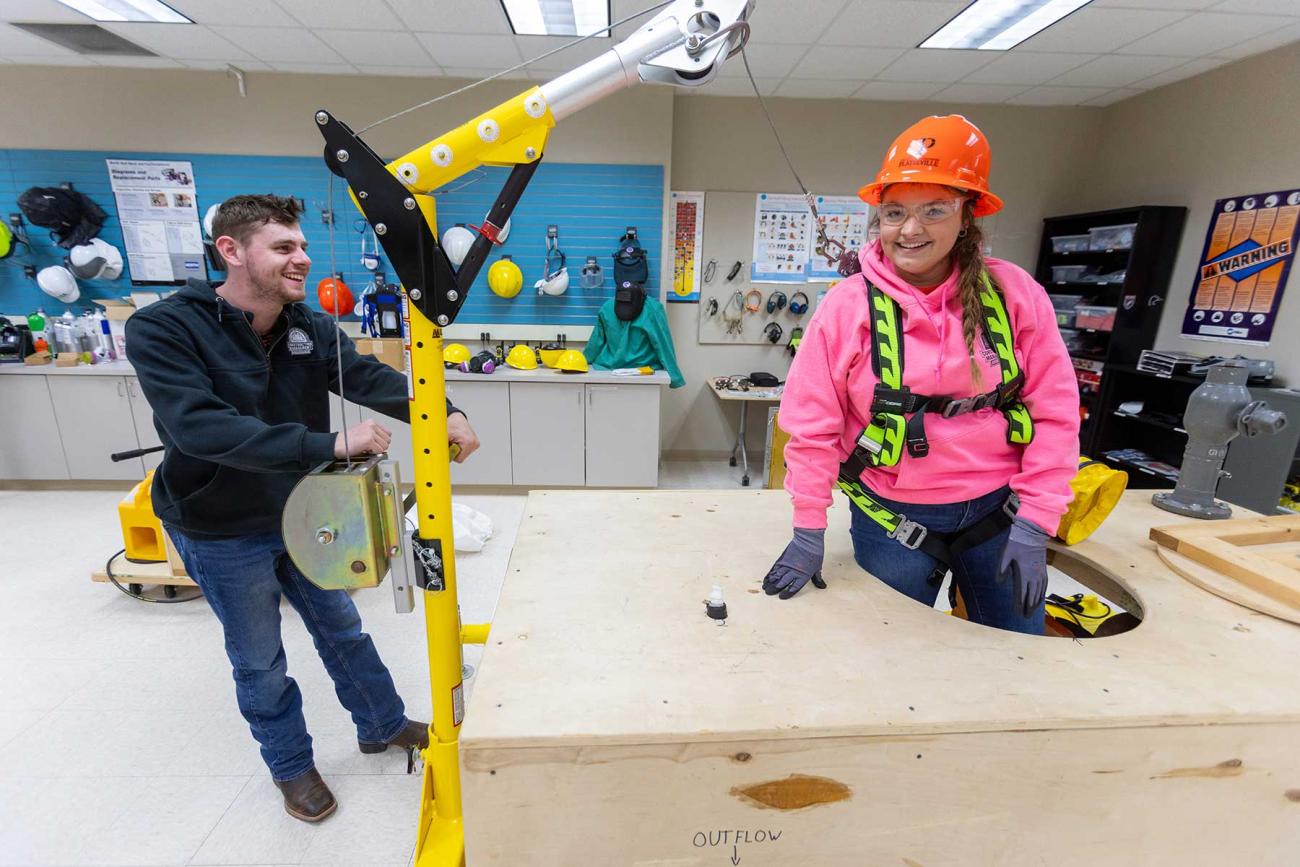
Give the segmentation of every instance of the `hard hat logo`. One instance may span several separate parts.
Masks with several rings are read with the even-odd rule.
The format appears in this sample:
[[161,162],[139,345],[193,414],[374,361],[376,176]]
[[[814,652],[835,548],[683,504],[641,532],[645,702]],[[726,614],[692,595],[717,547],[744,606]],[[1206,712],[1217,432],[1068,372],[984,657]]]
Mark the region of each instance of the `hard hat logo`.
[[908,155],[916,159],[923,157],[929,148],[935,145],[935,139],[931,138],[919,138],[911,141],[906,151]]

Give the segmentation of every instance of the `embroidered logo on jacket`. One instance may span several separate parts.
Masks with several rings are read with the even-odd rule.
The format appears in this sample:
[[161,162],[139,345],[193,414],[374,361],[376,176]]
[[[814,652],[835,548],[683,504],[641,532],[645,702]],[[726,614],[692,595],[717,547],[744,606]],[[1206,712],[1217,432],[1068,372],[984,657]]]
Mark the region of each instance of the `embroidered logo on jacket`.
[[287,344],[290,354],[295,355],[308,355],[314,350],[314,343],[308,334],[302,328],[294,327],[289,330],[287,337]]

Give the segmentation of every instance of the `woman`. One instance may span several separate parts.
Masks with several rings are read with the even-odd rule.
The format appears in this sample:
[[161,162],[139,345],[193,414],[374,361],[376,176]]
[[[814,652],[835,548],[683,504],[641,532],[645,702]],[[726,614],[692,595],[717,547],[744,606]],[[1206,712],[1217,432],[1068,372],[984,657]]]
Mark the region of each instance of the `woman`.
[[837,484],[853,501],[851,531],[856,561],[863,569],[919,602],[933,606],[943,576],[950,566],[972,621],[1025,633],[1042,634],[1047,544],[1068,504],[1078,458],[1078,392],[1073,370],[1045,290],[1015,264],[984,257],[977,218],[1000,211],[1003,202],[988,190],[989,146],[980,130],[960,115],[926,118],[905,131],[888,151],[878,177],[858,194],[877,209],[880,237],[858,253],[861,271],[835,285],[815,311],[788,377],[780,409],[781,426],[791,434],[785,450],[786,482],[794,507],[794,537],[768,573],[765,592],[788,600],[811,580],[820,588],[827,509]]

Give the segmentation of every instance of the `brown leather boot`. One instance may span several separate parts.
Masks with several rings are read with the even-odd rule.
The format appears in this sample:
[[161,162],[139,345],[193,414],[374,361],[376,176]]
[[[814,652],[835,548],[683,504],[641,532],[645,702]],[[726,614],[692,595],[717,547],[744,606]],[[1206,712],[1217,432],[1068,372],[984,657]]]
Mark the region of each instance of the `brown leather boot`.
[[319,822],[333,813],[337,807],[337,802],[318,772],[315,768],[292,780],[282,782],[276,781],[277,786],[283,794],[285,810],[292,816],[303,821],[311,823]]
[[405,749],[425,749],[429,743],[429,725],[423,722],[408,720],[404,727],[388,741],[381,743],[358,741],[360,752],[367,754],[383,753],[390,745]]

